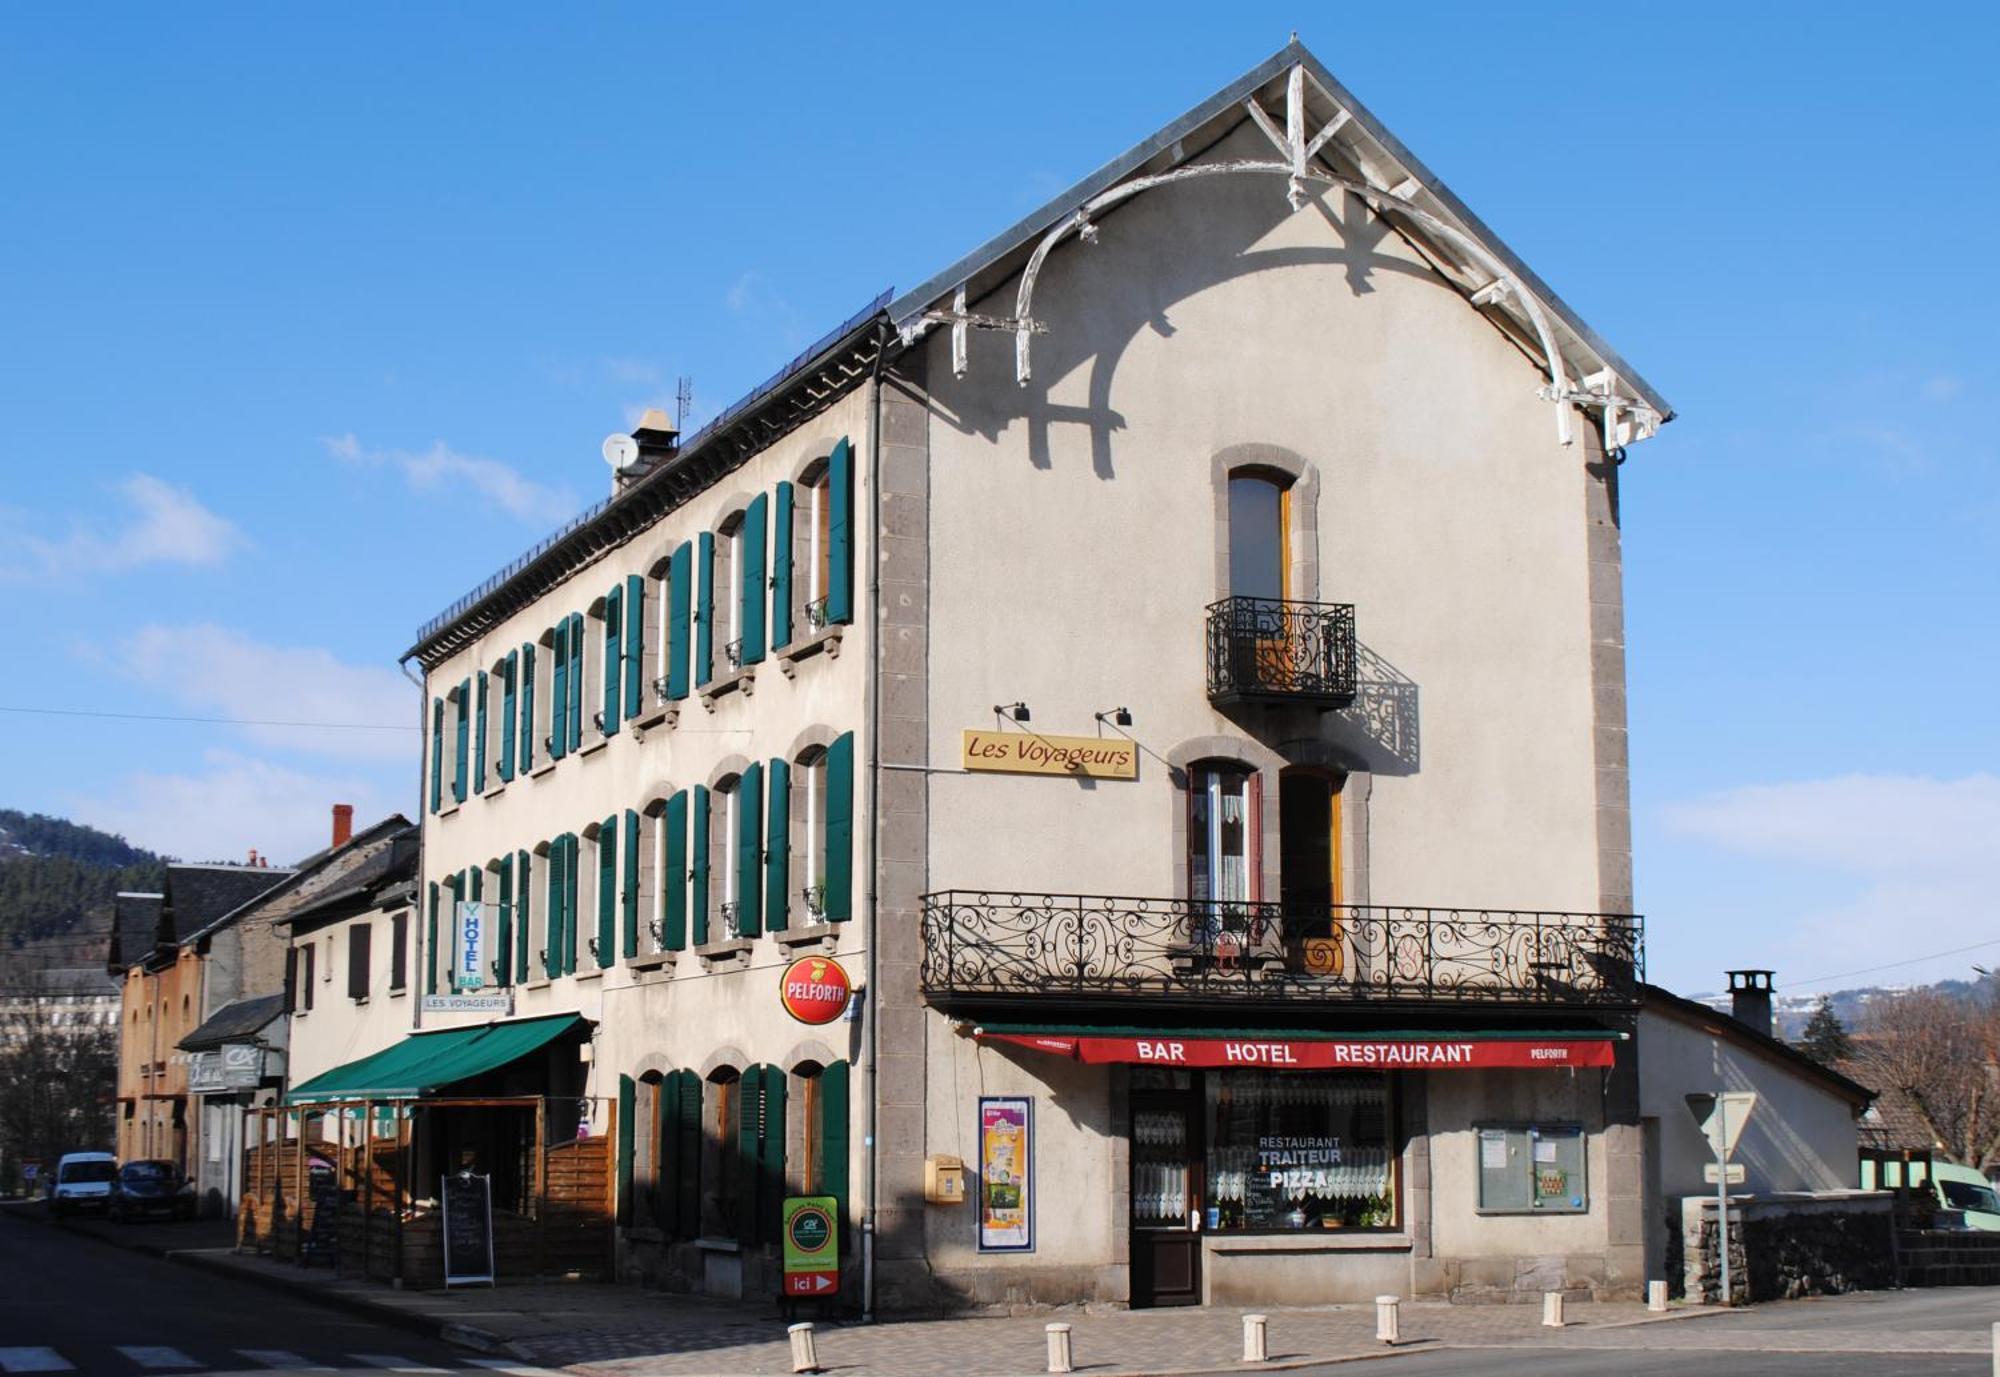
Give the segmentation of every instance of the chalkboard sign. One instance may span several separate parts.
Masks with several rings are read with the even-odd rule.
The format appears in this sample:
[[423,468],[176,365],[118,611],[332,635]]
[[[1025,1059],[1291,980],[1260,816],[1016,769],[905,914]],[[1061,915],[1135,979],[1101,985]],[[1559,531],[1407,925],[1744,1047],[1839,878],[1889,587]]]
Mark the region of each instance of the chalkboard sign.
[[442,1178],[441,1192],[444,1277],[446,1287],[461,1284],[493,1284],[495,1277],[493,1254],[490,1176],[464,1172]]
[[299,1266],[310,1266],[317,1262],[324,1262],[338,1271],[339,1217],[342,1203],[352,1195],[331,1184],[315,1186],[312,1192],[312,1220],[310,1228],[302,1238],[298,1254]]

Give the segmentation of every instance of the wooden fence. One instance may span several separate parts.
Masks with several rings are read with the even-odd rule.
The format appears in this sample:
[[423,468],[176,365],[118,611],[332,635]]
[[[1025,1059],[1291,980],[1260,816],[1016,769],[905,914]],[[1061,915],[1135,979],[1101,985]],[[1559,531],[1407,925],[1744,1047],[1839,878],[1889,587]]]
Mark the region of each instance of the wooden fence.
[[[443,1284],[441,1218],[426,1194],[411,1187],[427,1118],[433,1114],[534,1106],[537,1135],[546,1121],[545,1107],[535,1101],[425,1102],[413,1118],[397,1118],[394,1136],[371,1136],[366,1145],[315,1140],[278,1136],[289,1125],[283,1110],[264,1111],[244,1155],[244,1191],[238,1214],[238,1246],[283,1260],[333,1266],[340,1275],[400,1281],[413,1289]],[[611,1148],[616,1133],[615,1106],[610,1134],[543,1146],[532,1158],[533,1176],[525,1211],[494,1206],[493,1229],[496,1275],[503,1280],[572,1275],[609,1279],[613,1269],[616,1182]],[[338,1214],[320,1218],[330,1204]]]

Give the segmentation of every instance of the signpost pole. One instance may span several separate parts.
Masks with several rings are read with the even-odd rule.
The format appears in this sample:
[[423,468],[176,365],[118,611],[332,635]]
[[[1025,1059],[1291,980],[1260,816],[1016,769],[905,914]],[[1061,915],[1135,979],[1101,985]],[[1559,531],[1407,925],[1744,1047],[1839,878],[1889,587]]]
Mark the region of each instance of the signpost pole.
[[1717,1240],[1720,1280],[1720,1303],[1726,1307],[1732,1304],[1732,1279],[1729,1253],[1728,1196],[1728,1172],[1729,1140],[1726,1123],[1727,1093],[1719,1086],[1715,1107],[1716,1129],[1712,1136],[1717,1166]]

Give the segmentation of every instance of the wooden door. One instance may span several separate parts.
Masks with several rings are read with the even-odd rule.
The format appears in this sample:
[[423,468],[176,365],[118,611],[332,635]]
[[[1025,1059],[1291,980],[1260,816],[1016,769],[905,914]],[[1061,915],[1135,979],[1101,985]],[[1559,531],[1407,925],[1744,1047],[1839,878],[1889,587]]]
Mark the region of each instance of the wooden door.
[[1135,1091],[1132,1098],[1130,1151],[1131,1303],[1134,1307],[1198,1305],[1202,1300],[1201,1267],[1202,1156],[1200,1096],[1191,1079],[1188,1089]]

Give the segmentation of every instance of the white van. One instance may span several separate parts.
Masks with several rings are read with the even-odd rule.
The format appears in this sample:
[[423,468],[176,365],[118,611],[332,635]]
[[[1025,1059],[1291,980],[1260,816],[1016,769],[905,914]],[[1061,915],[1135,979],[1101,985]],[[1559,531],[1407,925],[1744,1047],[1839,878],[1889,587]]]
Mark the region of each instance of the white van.
[[50,1211],[57,1219],[84,1210],[105,1211],[108,1206],[112,1183],[117,1167],[115,1155],[103,1152],[79,1152],[62,1155],[48,1186]]

